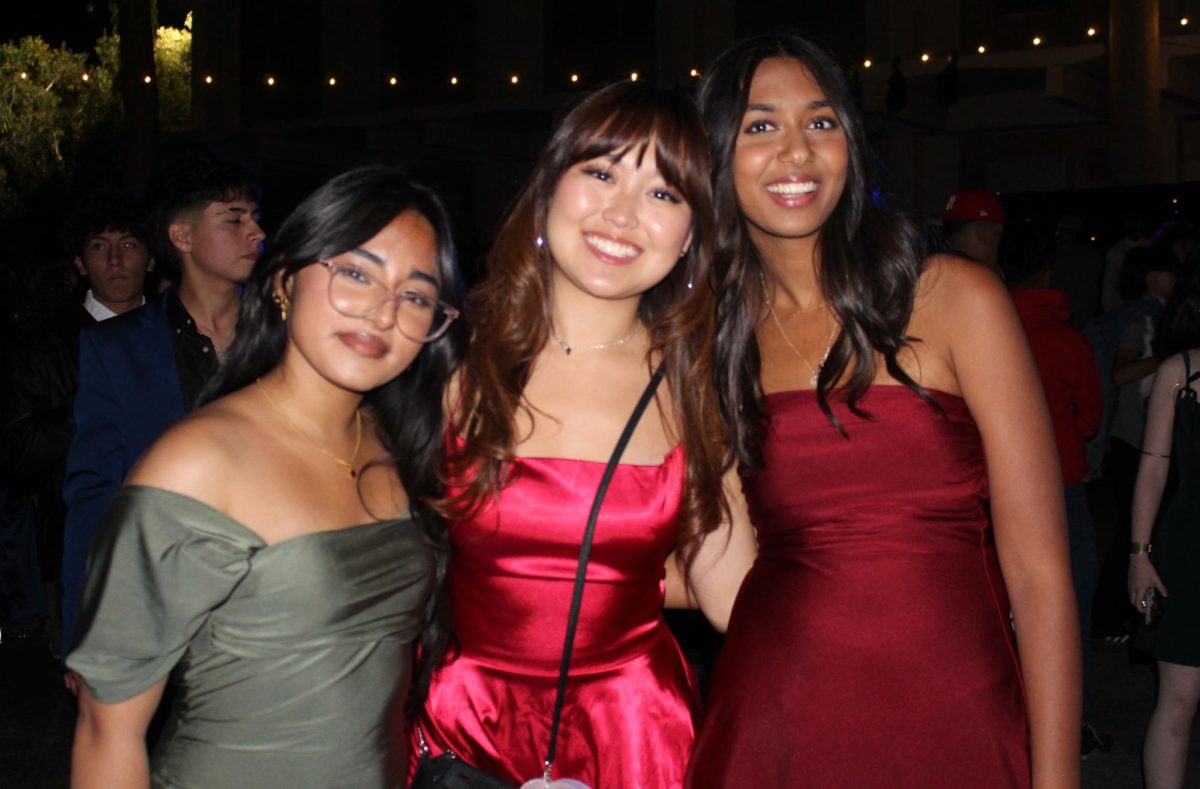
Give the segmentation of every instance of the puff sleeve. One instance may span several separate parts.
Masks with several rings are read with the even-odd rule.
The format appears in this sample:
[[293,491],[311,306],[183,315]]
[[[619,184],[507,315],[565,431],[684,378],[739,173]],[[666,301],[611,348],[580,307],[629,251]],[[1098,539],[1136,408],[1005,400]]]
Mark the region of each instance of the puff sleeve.
[[77,647],[67,659],[67,666],[80,674],[93,697],[104,703],[114,703],[134,697],[168,674],[184,654],[193,637],[204,626],[211,612],[225,602],[248,572],[254,552],[264,545],[254,533],[202,502],[157,488],[131,487],[118,491],[90,551],[80,614]]

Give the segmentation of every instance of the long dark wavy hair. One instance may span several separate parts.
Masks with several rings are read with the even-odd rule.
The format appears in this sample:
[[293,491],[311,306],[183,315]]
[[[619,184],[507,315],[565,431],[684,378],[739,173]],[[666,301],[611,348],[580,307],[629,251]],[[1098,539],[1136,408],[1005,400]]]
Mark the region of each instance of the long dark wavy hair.
[[849,158],[844,192],[819,235],[818,268],[821,293],[842,326],[816,384],[818,404],[834,427],[846,434],[828,402],[830,391],[844,380],[843,393],[851,412],[866,417],[858,405],[876,375],[875,353],[882,355],[888,374],[937,407],[933,399],[897,364],[897,352],[915,340],[906,334],[923,265],[920,235],[911,221],[873,200],[874,162],[860,111],[838,66],[819,46],[797,35],[777,33],[747,38],[724,51],[708,69],[700,87],[700,101],[712,148],[714,197],[717,213],[717,305],[716,372],[722,407],[730,424],[732,448],[746,471],[758,468],[758,453],[765,418],[760,378],[761,362],[754,331],[766,307],[760,276],[767,274],[739,206],[734,183],[733,156],[747,104],[751,81],[760,63],[767,58],[790,58],[802,64],[822,89],[846,135]]
[[[282,273],[283,282],[316,262],[363,245],[399,215],[410,211],[426,219],[436,233],[440,300],[460,308],[462,289],[448,215],[439,198],[429,189],[410,180],[400,168],[374,164],[340,174],[314,191],[286,218],[253,269],[245,285],[234,339],[214,381],[206,389],[201,402],[208,402],[253,383],[282,363],[287,342],[287,330],[274,299],[276,277]],[[364,403],[374,416],[379,438],[408,496],[413,516],[420,522],[437,558],[437,585],[427,605],[427,626],[420,641],[422,657],[412,695],[419,699],[427,686],[430,666],[438,664],[450,640],[444,588],[448,543],[443,523],[432,505],[442,494],[439,471],[443,462],[444,392],[451,375],[463,355],[466,332],[457,320],[445,335],[425,345],[403,374],[366,393]]]
[[696,106],[688,96],[641,83],[625,82],[608,86],[586,97],[561,120],[535,165],[533,174],[503,223],[489,256],[487,277],[467,298],[473,335],[463,374],[457,429],[465,441],[449,470],[453,479],[469,481],[462,494],[447,503],[448,510],[459,517],[475,511],[502,487],[517,441],[515,418],[519,409],[530,410],[523,396],[536,357],[549,340],[549,306],[552,261],[548,247],[539,247],[534,239],[544,235],[548,210],[559,180],[572,165],[599,157],[619,157],[630,151],[642,156],[652,145],[659,170],[670,186],[678,190],[692,211],[692,242],[686,254],[665,279],[641,296],[637,314],[651,335],[650,358],[662,358],[686,460],[678,555],[686,566],[703,534],[716,528],[725,509],[721,480],[726,448],[726,430],[711,383],[714,300],[710,253],[713,225],[708,146]]

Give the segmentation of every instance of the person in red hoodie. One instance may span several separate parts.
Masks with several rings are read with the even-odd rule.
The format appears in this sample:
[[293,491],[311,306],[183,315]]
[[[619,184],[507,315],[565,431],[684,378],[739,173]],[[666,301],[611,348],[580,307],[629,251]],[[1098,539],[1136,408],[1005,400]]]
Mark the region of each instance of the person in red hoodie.
[[1088,469],[1085,441],[1099,429],[1103,411],[1103,395],[1099,369],[1091,346],[1082,332],[1068,323],[1070,312],[1067,294],[1050,288],[1053,254],[1049,233],[1023,225],[1006,234],[1000,258],[1015,308],[1033,351],[1051,416],[1059,454],[1066,504],[1072,578],[1078,603],[1084,678],[1081,754],[1084,758],[1096,751],[1108,751],[1111,747],[1111,736],[1098,734],[1090,723],[1091,699],[1090,619],[1099,566],[1093,523],[1085,492]]

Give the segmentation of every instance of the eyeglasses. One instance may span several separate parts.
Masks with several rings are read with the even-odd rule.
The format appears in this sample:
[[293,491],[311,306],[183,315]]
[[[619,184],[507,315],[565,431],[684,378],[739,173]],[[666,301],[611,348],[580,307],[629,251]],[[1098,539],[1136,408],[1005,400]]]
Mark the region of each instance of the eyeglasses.
[[391,292],[382,282],[358,267],[332,263],[326,259],[317,262],[331,272],[328,294],[330,304],[340,314],[354,318],[364,318],[371,315],[386,304],[395,304],[395,323],[402,335],[411,340],[424,343],[434,341],[444,334],[461,312],[437,299],[436,287],[433,283],[411,282],[396,293]]

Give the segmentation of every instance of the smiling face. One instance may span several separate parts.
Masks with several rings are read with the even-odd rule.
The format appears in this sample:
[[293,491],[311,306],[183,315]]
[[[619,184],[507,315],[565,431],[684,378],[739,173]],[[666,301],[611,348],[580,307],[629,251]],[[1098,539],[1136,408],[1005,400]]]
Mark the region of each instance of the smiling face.
[[669,185],[658,169],[653,140],[639,159],[637,146],[617,158],[608,155],[573,164],[559,180],[549,204],[546,222],[546,240],[553,263],[551,276],[557,294],[569,289],[595,298],[611,300],[636,299],[667,276],[690,244],[692,211],[677,190]]
[[738,201],[756,245],[771,239],[815,239],[837,205],[845,188],[849,156],[846,135],[822,88],[799,61],[789,58],[767,58],[758,66],[750,85],[747,107],[734,147],[733,176]]
[[142,303],[145,276],[150,267],[151,257],[146,245],[139,237],[127,231],[108,229],[91,235],[85,240],[82,254],[75,257],[75,264],[80,274],[86,277],[96,299],[114,312],[121,313],[138,306]]
[[[331,272],[327,267],[315,264],[304,267],[289,282],[276,285],[289,291],[288,345],[284,364],[304,364],[335,386],[362,394],[392,380],[410,365],[424,346],[404,336],[396,326],[396,310],[388,302],[365,317],[350,317],[335,310],[329,299]],[[431,224],[417,212],[402,212],[370,239],[354,249],[331,257],[328,262],[338,268],[362,270],[394,293],[410,288],[426,290],[439,281],[437,236]]]

